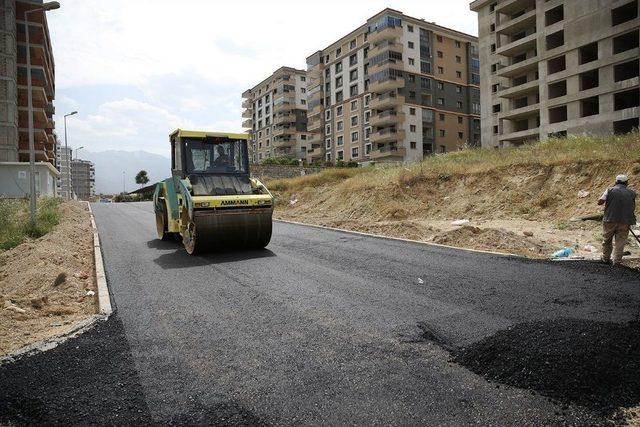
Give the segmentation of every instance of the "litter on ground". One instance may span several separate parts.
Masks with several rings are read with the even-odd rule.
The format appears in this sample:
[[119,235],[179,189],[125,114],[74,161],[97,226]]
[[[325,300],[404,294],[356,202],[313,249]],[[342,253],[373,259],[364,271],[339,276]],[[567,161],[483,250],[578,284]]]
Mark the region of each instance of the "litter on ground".
[[459,219],[461,220],[456,220],[451,222],[451,225],[457,226],[461,226],[469,223],[470,221],[466,219]]

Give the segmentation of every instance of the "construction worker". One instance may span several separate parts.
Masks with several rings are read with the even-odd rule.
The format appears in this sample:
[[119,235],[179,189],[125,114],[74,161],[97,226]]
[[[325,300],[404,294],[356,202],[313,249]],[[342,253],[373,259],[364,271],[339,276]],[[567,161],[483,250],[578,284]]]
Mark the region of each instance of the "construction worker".
[[636,224],[635,209],[635,205],[636,193],[627,188],[629,178],[625,175],[617,175],[615,186],[606,190],[602,195],[598,201],[598,205],[605,205],[603,221],[603,229],[602,262],[611,263],[612,249],[613,251],[613,264],[618,265],[621,263],[625,244],[627,240],[631,225]]

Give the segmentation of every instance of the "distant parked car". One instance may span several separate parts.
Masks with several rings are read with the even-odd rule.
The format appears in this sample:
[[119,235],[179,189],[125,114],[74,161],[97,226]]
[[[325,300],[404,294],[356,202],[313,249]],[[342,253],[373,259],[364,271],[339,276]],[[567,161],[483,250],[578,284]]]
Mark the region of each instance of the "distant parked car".
[[107,198],[102,198],[98,201],[101,203],[112,203],[112,200]]

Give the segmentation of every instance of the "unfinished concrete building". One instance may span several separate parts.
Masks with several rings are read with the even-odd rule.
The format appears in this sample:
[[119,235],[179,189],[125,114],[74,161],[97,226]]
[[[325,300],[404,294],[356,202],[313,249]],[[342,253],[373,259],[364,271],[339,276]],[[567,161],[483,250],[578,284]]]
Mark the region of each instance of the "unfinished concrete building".
[[640,48],[639,0],[475,0],[470,7],[478,13],[481,69],[482,123],[482,145],[489,147],[501,147],[521,144],[527,141],[571,134],[601,134],[626,133],[639,126],[640,106]]
[[95,196],[95,172],[94,165],[91,161],[76,159],[71,160],[71,175],[72,191],[79,200],[88,200],[94,196]]
[[305,160],[307,149],[307,130],[306,71],[287,67],[281,67],[270,76],[252,88],[243,93],[243,127],[247,129],[251,136],[250,151],[250,158],[255,164],[269,157],[289,157],[294,159]]

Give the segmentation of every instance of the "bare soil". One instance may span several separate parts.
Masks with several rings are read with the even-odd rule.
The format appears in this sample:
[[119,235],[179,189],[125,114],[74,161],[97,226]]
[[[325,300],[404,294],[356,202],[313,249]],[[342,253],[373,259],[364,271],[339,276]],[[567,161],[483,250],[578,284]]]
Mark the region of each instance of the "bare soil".
[[10,250],[0,253],[0,337],[0,354],[6,354],[31,343],[65,333],[72,329],[76,322],[83,320],[97,312],[97,295],[87,295],[89,290],[97,294],[96,289],[93,255],[93,236],[88,209],[85,203],[75,202],[64,202],[59,207],[60,223],[48,234],[40,238],[28,241]]

